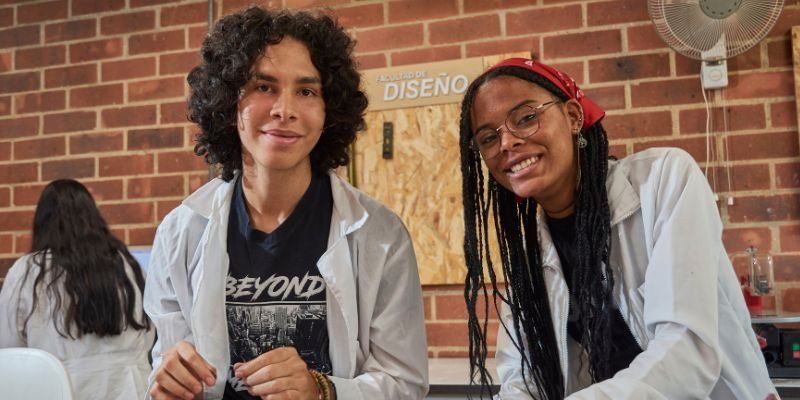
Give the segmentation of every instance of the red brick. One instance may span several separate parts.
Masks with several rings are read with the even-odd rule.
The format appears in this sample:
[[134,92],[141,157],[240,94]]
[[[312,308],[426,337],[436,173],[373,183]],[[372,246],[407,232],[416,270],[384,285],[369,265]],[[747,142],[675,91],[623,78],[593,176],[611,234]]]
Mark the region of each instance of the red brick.
[[657,33],[652,23],[648,23],[645,25],[627,27],[627,34],[628,48],[630,51],[634,51],[658,49],[667,49],[669,48]]
[[14,27],[0,30],[0,48],[10,48],[38,44],[40,43],[40,27],[37,25],[27,25],[29,26]]
[[150,154],[144,155],[131,155],[104,157],[99,157],[99,176],[103,177],[152,174],[154,169],[153,163],[154,157]]
[[392,65],[396,66],[448,60],[460,58],[461,54],[460,46],[429,47],[422,49],[417,49],[398,52],[393,52],[391,55]]
[[702,103],[703,99],[700,85],[697,79],[688,78],[686,79],[673,79],[650,82],[642,82],[638,84],[632,84],[630,88],[633,108],[669,105],[685,105],[695,103]]
[[569,6],[557,7],[536,8],[529,10],[514,12],[508,12],[506,15],[506,34],[510,36],[524,35],[534,33],[538,33],[567,30],[582,27],[582,10],[580,5],[567,5]]
[[78,154],[116,151],[123,150],[124,146],[124,136],[122,132],[117,131],[115,132],[93,132],[84,134],[70,135],[69,141],[70,154]]
[[428,27],[430,44],[434,45],[438,44],[460,42],[498,36],[500,35],[500,21],[498,15],[487,15],[483,16],[478,16],[454,19],[438,22],[431,22]]
[[0,96],[0,116],[10,115],[11,111],[12,105],[12,100],[11,96]]
[[[407,47],[423,45],[423,24],[384,27],[359,31],[357,37],[357,43],[356,47],[358,52],[367,52],[390,49],[397,49]],[[396,2],[390,3],[395,4]]]
[[160,52],[164,52],[170,50],[177,50],[185,48],[185,39],[184,41],[185,32],[182,30],[165,31],[154,33],[135,35],[131,36],[128,43],[129,47],[129,54],[133,55],[145,53]]
[[624,86],[610,86],[606,87],[599,87],[583,88],[586,95],[602,106],[606,110],[616,110],[625,109],[626,105],[625,100],[625,90]]
[[0,52],[0,73],[9,72],[12,68],[12,54],[11,50],[6,52]]
[[783,72],[768,72],[746,73],[729,76],[729,80],[730,84],[726,91],[726,97],[728,100],[779,97],[789,97],[794,96],[793,81],[793,77],[791,71]]
[[70,62],[73,63],[118,57],[123,55],[123,43],[121,38],[111,38],[87,42],[83,42],[70,45]]
[[112,180],[84,182],[84,183],[97,203],[112,200],[118,200],[123,198],[123,182],[119,179]]
[[107,109],[103,110],[101,116],[101,125],[104,127],[121,127],[130,126],[151,125],[156,122],[156,107],[151,105],[145,105],[143,106],[135,106]]
[[89,0],[72,0],[72,15],[95,14],[112,11],[123,9],[125,6],[125,0],[107,0],[103,1]]
[[207,22],[208,18],[208,6],[207,2],[201,2],[169,7],[162,7],[160,10],[160,26],[163,27],[175,25],[186,25]]
[[6,8],[0,8],[0,27],[8,27],[14,24],[14,9],[10,7]]
[[202,43],[206,37],[208,31],[207,26],[197,26],[193,27],[188,27],[188,39],[189,49],[199,49]]
[[356,59],[359,71],[363,71],[367,69],[382,68],[387,66],[386,56],[382,53],[375,53],[377,54],[360,55],[356,55]]
[[17,7],[17,23],[22,24],[34,23],[51,20],[65,19],[68,15],[67,2],[66,0],[57,0],[34,4],[24,4]]
[[161,200],[156,201],[157,209],[156,219],[159,221],[163,220],[166,215],[181,204],[181,200]]
[[[0,208],[9,207],[11,203],[11,188],[5,187],[7,188],[0,188]],[[4,252],[3,251],[3,240],[4,239],[0,238],[0,253]]]
[[167,78],[133,82],[128,83],[128,102],[142,101],[166,98],[184,97],[184,92],[186,85],[184,77],[175,77],[171,78]]
[[128,132],[128,141],[127,150],[133,150],[160,149],[174,147],[183,147],[183,128],[153,128],[155,129],[132,130]]
[[96,113],[93,111],[73,111],[75,112],[53,113],[44,115],[44,127],[43,131],[45,134],[67,132],[73,132],[91,130],[96,127]]
[[46,185],[43,183],[39,183],[35,184],[14,186],[13,191],[13,202],[15,206],[21,206],[36,205],[43,189]]
[[128,240],[127,244],[133,246],[140,245],[144,245],[149,246],[153,244],[156,228],[154,227],[148,227],[144,228],[132,228],[128,230]]
[[777,103],[771,103],[770,106],[771,126],[776,127],[797,127],[798,123],[797,108],[797,104],[794,100],[789,102]]
[[[14,117],[7,119],[0,119],[0,139],[6,139],[37,135],[39,132],[39,116],[32,116],[30,117]],[[0,182],[4,182],[1,179]]]
[[[15,252],[20,253],[26,252],[30,252],[32,248],[32,236],[29,232],[15,235]],[[31,220],[32,222],[32,215]]]
[[139,178],[132,178],[128,180],[127,195],[129,199],[161,197],[181,197],[185,195],[184,190],[184,176],[167,176]]
[[71,158],[73,159],[44,162],[42,164],[42,180],[47,181],[64,178],[71,178],[71,179],[95,177],[95,162],[94,158]]
[[188,117],[188,107],[186,101],[180,101],[182,102],[168,103],[160,103],[160,124],[185,123],[189,122]]
[[64,137],[51,137],[49,138],[40,138],[25,140],[21,140],[13,142],[14,159],[17,160],[44,158],[66,155],[66,146]]
[[29,211],[0,211],[0,231],[5,231],[26,230],[31,228],[31,223],[33,215],[33,210]]
[[117,61],[113,61],[103,62],[101,68],[103,81],[126,80],[134,78],[148,77],[156,74],[156,57],[144,57],[146,58],[128,59]]
[[0,161],[7,161],[11,159],[11,143],[9,142],[0,142]]
[[158,173],[160,174],[178,172],[184,172],[201,171],[205,170],[208,166],[205,162],[202,157],[194,155],[190,150],[182,150],[184,151],[162,152],[158,154]]
[[700,61],[683,56],[679,54],[675,54],[675,65],[676,75],[680,77],[688,76],[692,76],[697,81],[699,86],[699,76],[701,69],[701,65]]
[[603,2],[587,4],[587,21],[589,26],[606,25],[644,21],[649,20],[649,16],[646,2],[639,0],[613,0]]
[[71,20],[55,23],[45,25],[45,42],[48,43],[91,38],[97,36],[96,19],[92,18],[91,19],[75,20]]
[[391,24],[414,21],[439,19],[444,17],[453,16],[458,14],[458,0],[440,0],[436,1],[422,0],[407,0],[405,1],[396,1],[388,2],[388,19]]
[[508,8],[513,8],[531,5],[531,0],[464,0],[464,13],[471,13]]
[[33,72],[8,73],[0,75],[0,88],[3,88],[1,93],[6,94],[20,92],[39,90],[41,86],[39,71]]
[[781,189],[796,189],[800,188],[800,162],[790,162],[786,163],[775,163],[775,180],[776,188]]
[[688,152],[693,158],[699,162],[704,161],[706,156],[706,142],[704,137],[695,137],[691,138],[669,139],[655,140],[639,143],[634,143],[633,151],[638,152],[649,148],[658,147],[678,147]]
[[618,30],[605,30],[607,31],[585,32],[545,37],[542,51],[543,59],[555,59],[565,57],[582,57],[610,53],[617,53],[622,50],[621,37],[621,32]]
[[620,115],[607,115],[602,122],[610,138],[615,140],[659,136],[671,136],[672,132],[671,112],[667,111],[661,112],[653,112],[631,113]]
[[[174,3],[178,3],[183,0],[130,0],[130,8],[145,7],[155,5]],[[248,5],[253,3],[252,0],[248,0]]]
[[[328,7],[345,3],[346,3],[350,0],[287,0],[287,8],[311,8]],[[270,1],[271,7],[276,8],[278,7],[279,3]]]
[[728,208],[728,212],[731,222],[761,222],[791,220],[795,220],[800,219],[800,194],[787,194],[785,195],[755,196],[740,196],[736,198],[736,205]]
[[152,10],[145,10],[147,11],[131,12],[107,16],[100,19],[100,32],[104,35],[117,35],[140,31],[151,30],[155,28],[155,12]]
[[666,77],[670,75],[670,62],[668,53],[657,53],[655,54],[646,54],[630,56],[625,56],[602,59],[590,60],[588,66],[589,74],[589,78],[592,83],[611,81],[631,80],[656,77]]
[[[771,182],[769,167],[767,164],[749,164],[747,165],[732,165],[727,169],[721,166],[709,168],[709,174],[716,173],[717,188],[717,192],[740,191],[769,190]],[[733,185],[732,189],[729,184]],[[728,177],[730,177],[730,183]]]
[[800,224],[794,223],[795,224],[780,226],[780,236],[781,250],[785,252],[800,252]]
[[347,7],[343,7],[335,9],[335,14],[338,18],[338,22],[344,27],[349,28],[358,28],[382,25],[384,21],[384,4],[370,4]]
[[[436,316],[436,321],[447,320],[468,320],[468,315],[465,300],[463,294],[453,295],[436,295],[434,300],[435,304]],[[476,311],[479,319],[483,320],[486,314],[484,311],[486,304],[485,300],[481,295],[476,303]],[[490,320],[498,320],[498,315],[491,298],[488,307]],[[498,308],[502,303],[498,302]]]
[[98,85],[88,86],[70,90],[70,108],[93,107],[103,105],[120,104],[124,102],[123,95],[124,88],[122,83],[116,83],[118,84]]
[[466,57],[473,57],[522,52],[527,52],[532,56],[540,52],[539,42],[539,38],[535,36],[517,38],[496,40],[466,44]]
[[800,278],[800,270],[798,270],[797,265],[800,265],[800,255],[791,255],[773,254],[774,276],[776,281],[781,282],[789,282],[796,283]]
[[756,46],[732,58],[728,59],[727,64],[730,73],[731,72],[758,69],[762,67],[761,62],[761,50],[760,46]]
[[198,51],[192,50],[193,51],[179,53],[163,54],[159,56],[159,75],[180,74],[184,78],[192,68],[200,64],[201,58]]
[[0,183],[9,184],[38,181],[38,164],[33,162],[29,163],[18,162],[11,164],[0,164]]
[[784,39],[770,42],[767,43],[767,59],[768,67],[787,67],[792,65],[792,44],[788,37]]
[[94,64],[80,65],[49,69],[45,71],[45,87],[48,88],[69,86],[89,84],[97,82],[97,66]]
[[797,134],[797,131],[761,133],[749,135],[732,135],[728,137],[729,150],[728,153],[731,161],[736,160],[753,160],[800,156],[800,152]]
[[[719,107],[712,108],[712,131],[717,132],[742,130],[763,129],[766,127],[766,117],[763,104],[755,104],[757,105],[727,106],[727,113],[723,113],[723,108]],[[680,126],[680,130],[682,134],[706,133],[706,110],[704,109],[695,109],[683,110],[679,112]],[[725,129],[725,114],[727,114],[727,129]]]
[[437,322],[428,322],[425,324],[426,328],[427,343],[429,347],[436,346],[464,346],[469,344],[467,325],[462,321],[453,323],[449,322],[445,323]]
[[[0,254],[7,254],[13,252],[13,235],[11,234],[5,233],[0,235]],[[8,188],[5,188],[5,191],[8,191]]]
[[15,106],[15,112],[18,114],[33,113],[38,113],[62,110],[66,107],[66,95],[64,90],[56,90],[52,91],[36,92],[31,93],[16,95],[14,100]]
[[134,203],[110,204],[100,205],[101,212],[109,224],[124,224],[145,223],[154,222],[154,206],[152,202],[138,202]]
[[209,182],[208,173],[208,168],[206,168],[206,172],[202,174],[193,174],[188,176],[189,194],[194,192],[205,184]]

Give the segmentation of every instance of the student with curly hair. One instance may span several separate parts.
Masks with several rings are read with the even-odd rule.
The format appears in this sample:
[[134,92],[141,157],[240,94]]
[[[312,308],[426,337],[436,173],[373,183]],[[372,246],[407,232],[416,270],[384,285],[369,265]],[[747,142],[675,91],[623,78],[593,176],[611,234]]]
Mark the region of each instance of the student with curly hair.
[[201,127],[194,153],[221,167],[221,176],[197,190],[163,220],[156,234],[145,295],[145,308],[157,327],[158,340],[154,348],[150,394],[154,399],[191,398],[203,391],[205,399],[422,399],[427,392],[427,353],[421,291],[414,252],[408,233],[397,215],[340,179],[332,170],[349,162],[347,149],[363,126],[367,101],[351,54],[355,43],[331,17],[307,12],[272,11],[255,7],[222,18],[202,44],[202,62],[190,72],[190,119]]
[[147,354],[153,344],[154,333],[142,307],[144,277],[141,269],[124,244],[113,236],[85,186],[75,180],[61,179],[49,183],[42,191],[34,214],[31,252],[17,260],[8,272],[0,292],[0,347],[29,347],[45,350],[61,360],[69,374],[76,399],[115,399],[122,400],[144,398],[147,387],[147,377],[151,370]]
[[[581,91],[569,75],[533,60],[518,58],[503,61],[477,78],[467,90],[462,104],[460,140],[465,226],[465,253],[468,270],[465,294],[468,309],[472,373],[486,389],[490,379],[485,367],[487,322],[478,318],[489,307],[500,308],[501,321],[496,358],[501,385],[499,399],[766,399],[775,393],[755,337],[739,285],[721,240],[722,226],[711,189],[693,159],[681,149],[649,149],[617,161],[608,159],[608,140],[601,122],[605,112]],[[499,244],[499,261],[491,252],[489,236],[494,234]],[[497,262],[506,285],[499,285],[492,266]]]

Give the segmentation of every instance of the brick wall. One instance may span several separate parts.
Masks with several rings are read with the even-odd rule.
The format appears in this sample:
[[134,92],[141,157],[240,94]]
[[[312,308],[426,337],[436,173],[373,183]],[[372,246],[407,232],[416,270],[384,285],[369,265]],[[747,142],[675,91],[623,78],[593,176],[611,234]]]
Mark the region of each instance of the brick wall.
[[[78,178],[90,187],[115,233],[133,247],[150,245],[157,222],[185,196],[208,179],[205,165],[190,153],[194,128],[186,123],[184,98],[189,94],[183,78],[198,60],[197,51],[207,28],[206,1],[134,0],[0,0],[0,276],[30,245],[29,229],[33,208],[43,185],[58,177]],[[699,64],[671,52],[658,37],[648,19],[645,0],[401,0],[278,0],[261,2],[273,7],[331,7],[359,41],[356,52],[363,69],[531,50],[541,59],[567,71],[609,111],[604,123],[612,140],[612,152],[620,156],[649,147],[666,145],[682,147],[705,165],[705,110],[698,76]],[[724,201],[733,195],[735,205],[719,207],[726,226],[725,241],[732,255],[752,243],[775,254],[779,294],[773,302],[785,310],[800,311],[800,158],[789,27],[800,24],[800,0],[787,0],[782,16],[768,37],[752,50],[729,61],[731,83],[724,96],[714,95],[714,125],[728,124],[728,164],[711,163],[717,189]],[[459,356],[466,353],[465,314],[460,286],[425,287],[425,306],[431,356]],[[215,1],[215,15],[245,6],[251,1]],[[714,138],[716,149],[723,149],[723,137]]]

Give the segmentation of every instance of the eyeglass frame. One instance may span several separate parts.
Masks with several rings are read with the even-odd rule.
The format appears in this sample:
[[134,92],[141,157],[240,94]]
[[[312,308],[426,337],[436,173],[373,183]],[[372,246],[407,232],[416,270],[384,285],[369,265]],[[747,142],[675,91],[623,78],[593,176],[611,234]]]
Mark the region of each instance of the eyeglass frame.
[[[498,135],[497,147],[501,146],[502,133],[501,129],[505,126],[505,130],[513,136],[519,139],[524,139],[532,136],[537,133],[540,127],[540,119],[547,107],[551,105],[563,102],[561,99],[554,99],[550,101],[542,103],[534,107],[530,105],[534,101],[529,101],[519,105],[510,110],[504,120],[503,124],[494,129],[486,127],[475,133],[470,140],[473,149],[479,152],[484,159],[491,159],[497,157],[502,151],[498,149],[497,153],[491,156],[486,156],[480,145],[477,141],[478,133],[488,130],[495,131]],[[530,132],[526,132],[512,129],[508,122],[512,115],[525,107],[530,108],[533,112],[536,129],[530,129]]]

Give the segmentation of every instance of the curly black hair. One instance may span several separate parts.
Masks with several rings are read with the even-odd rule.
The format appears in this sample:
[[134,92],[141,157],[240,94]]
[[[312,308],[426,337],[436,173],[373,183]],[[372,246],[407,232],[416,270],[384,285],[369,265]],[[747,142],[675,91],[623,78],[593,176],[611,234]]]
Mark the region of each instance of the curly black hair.
[[355,43],[332,16],[304,11],[276,11],[258,7],[251,7],[221,18],[204,41],[201,50],[202,62],[191,70],[187,78],[191,91],[189,102],[189,119],[200,126],[201,131],[196,137],[195,154],[203,157],[209,165],[222,165],[222,179],[229,181],[233,178],[234,171],[242,168],[242,151],[236,123],[237,106],[240,90],[251,78],[253,65],[264,52],[266,46],[278,43],[287,35],[305,44],[309,49],[311,61],[320,74],[325,105],[325,132],[310,154],[312,169],[315,173],[323,173],[332,168],[345,165],[349,162],[348,146],[355,140],[356,133],[365,127],[364,114],[368,104],[367,96],[360,89],[360,78],[352,54]]

